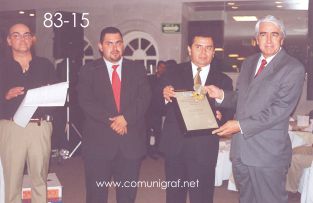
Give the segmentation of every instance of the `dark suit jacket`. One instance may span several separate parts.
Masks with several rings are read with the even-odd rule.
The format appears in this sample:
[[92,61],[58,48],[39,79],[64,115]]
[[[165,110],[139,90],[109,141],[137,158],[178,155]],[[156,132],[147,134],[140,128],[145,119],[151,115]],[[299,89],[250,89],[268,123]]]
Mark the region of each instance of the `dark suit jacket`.
[[146,120],[148,131],[151,127],[153,129],[156,136],[157,136],[161,133],[162,121],[162,116],[166,115],[165,114],[165,111],[164,100],[163,96],[159,90],[160,90],[161,80],[161,78],[159,78],[155,75],[149,75],[148,78],[152,93],[152,97],[151,102],[146,115]]
[[[78,90],[78,97],[79,103],[85,115],[86,119],[83,128],[82,148],[83,156],[100,156],[108,159],[113,159],[116,154],[120,152],[127,158],[139,158],[145,154],[145,130],[144,117],[150,101],[151,93],[147,79],[145,68],[138,63],[128,60],[124,58],[122,63],[121,84],[121,112],[118,114],[116,107],[109,75],[104,60],[101,58],[89,64],[83,66],[79,75]],[[109,118],[120,114],[123,115],[128,123],[127,127],[128,133],[123,136],[117,135],[110,127],[110,123]]]
[[236,159],[240,158],[242,162],[248,165],[263,167],[288,166],[290,162],[292,149],[290,139],[288,133],[288,127],[289,117],[293,111],[302,92],[305,74],[304,66],[297,60],[289,55],[282,49],[265,68],[260,75],[254,79],[255,71],[260,54],[256,54],[246,59],[242,66],[240,74],[237,83],[236,92],[229,92],[225,91],[225,98],[221,105],[232,107],[236,107],[236,119],[239,120],[243,134],[239,133],[233,136],[230,155],[232,159]]
[[[193,158],[199,159],[197,161],[208,163],[216,163],[216,160],[218,152],[219,139],[218,136],[210,135],[205,134],[203,135],[192,136],[184,135],[179,125],[175,112],[175,107],[173,103],[168,103],[166,106],[166,119],[164,125],[163,132],[160,145],[160,150],[164,153],[165,157],[174,157],[183,152],[189,154]],[[162,83],[162,89],[167,85],[172,85],[175,90],[183,89],[188,90],[193,90],[193,76],[192,71],[191,62],[186,62],[178,65],[168,70],[164,76]],[[211,66],[206,82],[206,86],[212,84],[224,89],[232,90],[232,80],[226,75],[217,70],[217,67]],[[211,105],[214,105],[214,101],[210,101]],[[226,110],[222,109],[222,114],[224,114]]]

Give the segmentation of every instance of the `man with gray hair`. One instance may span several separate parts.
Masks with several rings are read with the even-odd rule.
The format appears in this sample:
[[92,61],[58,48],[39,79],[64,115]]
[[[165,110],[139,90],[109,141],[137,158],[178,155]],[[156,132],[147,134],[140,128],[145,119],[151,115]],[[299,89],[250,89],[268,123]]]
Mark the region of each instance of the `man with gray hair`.
[[232,137],[232,142],[230,155],[232,160],[234,177],[240,193],[240,203],[288,203],[288,194],[285,189],[287,172],[291,159],[292,148],[288,132],[288,125],[289,117],[296,105],[302,91],[305,73],[304,67],[299,61],[287,54],[282,46],[286,35],[284,26],[282,22],[273,16],[266,16],[258,21],[255,28],[256,36],[256,41],[262,53],[255,54],[249,57],[243,62],[237,84],[236,91],[233,92],[220,89],[214,86],[207,86],[206,88],[210,97],[215,98],[218,103],[224,107],[236,108],[236,112],[235,119],[226,122],[223,126],[212,132],[220,136],[227,136]]

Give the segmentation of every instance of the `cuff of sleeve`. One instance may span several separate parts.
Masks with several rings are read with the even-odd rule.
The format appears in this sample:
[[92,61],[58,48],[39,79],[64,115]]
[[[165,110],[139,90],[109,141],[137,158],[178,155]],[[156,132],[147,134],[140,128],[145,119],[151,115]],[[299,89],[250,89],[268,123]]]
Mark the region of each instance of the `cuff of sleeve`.
[[241,134],[243,134],[242,128],[241,128],[239,120],[238,119],[238,123],[240,130]]
[[222,98],[220,99],[217,98],[215,99],[218,104],[221,104],[223,102],[224,98],[224,91],[222,89]]

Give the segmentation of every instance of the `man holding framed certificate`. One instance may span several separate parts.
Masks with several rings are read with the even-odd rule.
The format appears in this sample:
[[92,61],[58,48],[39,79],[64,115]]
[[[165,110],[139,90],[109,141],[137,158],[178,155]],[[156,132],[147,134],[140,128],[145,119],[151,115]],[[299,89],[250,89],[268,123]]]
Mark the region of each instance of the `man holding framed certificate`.
[[163,95],[166,102],[166,119],[164,124],[162,137],[160,143],[160,151],[164,153],[165,159],[165,166],[166,180],[172,182],[174,181],[187,183],[196,182],[195,188],[188,184],[180,185],[176,187],[168,187],[166,191],[166,203],[181,203],[186,202],[187,192],[189,192],[190,203],[213,203],[215,172],[215,168],[218,154],[219,138],[210,133],[210,128],[216,128],[215,111],[219,110],[223,116],[223,120],[228,118],[224,109],[216,109],[214,105],[214,100],[208,100],[203,89],[203,85],[213,84],[221,88],[232,90],[232,82],[230,78],[224,74],[216,67],[211,63],[215,53],[213,39],[208,33],[203,32],[199,32],[189,37],[188,43],[188,51],[191,61],[170,67],[164,76],[162,81]]

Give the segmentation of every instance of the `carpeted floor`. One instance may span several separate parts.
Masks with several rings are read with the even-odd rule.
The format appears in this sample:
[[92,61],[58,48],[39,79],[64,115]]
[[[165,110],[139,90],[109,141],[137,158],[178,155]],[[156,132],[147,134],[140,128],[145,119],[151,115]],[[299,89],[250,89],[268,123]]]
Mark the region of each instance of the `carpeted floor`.
[[[72,158],[59,163],[55,160],[52,160],[50,166],[50,172],[56,173],[60,181],[63,186],[63,203],[85,203],[84,172],[82,159],[78,156]],[[150,181],[155,180],[164,180],[164,172],[163,165],[164,163],[162,159],[156,159],[146,158],[143,162],[140,175],[140,180]],[[149,188],[139,188],[137,194],[136,203],[165,203],[165,190],[158,187],[151,187]],[[231,191],[227,190],[227,181],[225,181],[221,187],[216,187],[215,190],[214,203],[238,203],[238,192]],[[288,203],[300,203],[300,197],[299,193],[294,195],[290,196]],[[115,203],[115,191],[112,187],[109,190],[109,203]]]

